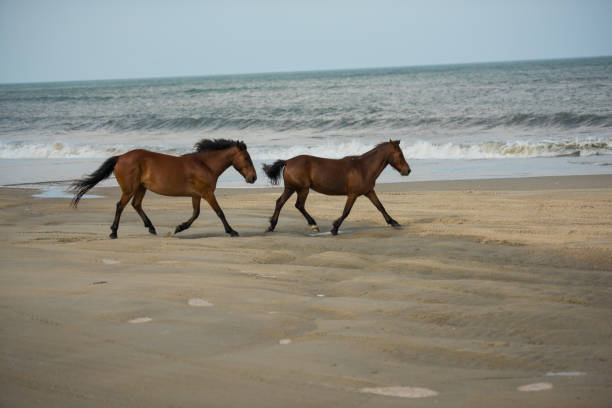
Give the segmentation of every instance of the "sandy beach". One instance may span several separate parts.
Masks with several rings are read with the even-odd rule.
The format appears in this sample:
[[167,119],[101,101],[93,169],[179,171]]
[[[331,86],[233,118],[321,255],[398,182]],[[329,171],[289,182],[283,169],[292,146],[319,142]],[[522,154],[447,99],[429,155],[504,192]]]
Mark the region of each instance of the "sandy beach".
[[[116,241],[108,238],[119,189],[99,188],[90,191],[105,198],[84,199],[75,211],[66,198],[34,198],[35,190],[0,188],[0,407],[394,407],[398,406],[481,407],[607,407],[612,399],[612,175],[381,184],[376,189],[388,212],[405,228],[391,229],[366,197],[359,198],[337,236],[314,235],[290,200],[282,211],[275,233],[264,233],[280,189],[218,189],[217,198],[238,238],[226,236],[216,216],[204,202],[200,217],[189,230],[173,236],[174,227],[191,216],[191,200],[147,194],[142,205],[157,229],[158,236],[150,235],[131,206],[124,211]],[[344,207],[345,197],[328,197],[312,192],[305,206],[325,232]]]

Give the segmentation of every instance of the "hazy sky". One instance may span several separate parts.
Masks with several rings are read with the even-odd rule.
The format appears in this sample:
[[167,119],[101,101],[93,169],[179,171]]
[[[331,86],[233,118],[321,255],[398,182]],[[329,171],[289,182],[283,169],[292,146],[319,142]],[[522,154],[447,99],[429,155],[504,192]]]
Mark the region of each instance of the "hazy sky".
[[178,76],[393,66],[612,55],[612,0],[464,0],[397,1],[385,0],[361,1],[228,0],[224,1],[87,0],[0,0],[0,83],[42,81]]

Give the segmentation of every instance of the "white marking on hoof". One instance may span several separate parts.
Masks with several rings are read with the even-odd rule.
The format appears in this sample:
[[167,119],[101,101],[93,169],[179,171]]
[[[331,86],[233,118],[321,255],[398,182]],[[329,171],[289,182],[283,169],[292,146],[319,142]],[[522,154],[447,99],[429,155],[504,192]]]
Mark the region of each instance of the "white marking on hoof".
[[283,345],[287,345],[292,343],[291,339],[281,339],[280,341],[279,339],[279,344]]
[[547,382],[543,382],[541,383],[535,383],[521,386],[517,388],[518,391],[523,392],[531,392],[549,390],[553,388],[552,384]]
[[546,376],[566,376],[570,377],[579,376],[583,376],[587,374],[585,372],[573,371],[569,371],[567,372],[550,372],[546,373]]
[[197,298],[193,298],[188,300],[188,305],[196,307],[209,307],[213,306],[213,304],[203,299]]
[[141,317],[133,319],[132,319],[127,322],[130,323],[137,324],[140,323],[144,323],[152,321],[153,320],[149,317]]
[[415,387],[393,386],[394,387],[385,387],[365,388],[361,388],[358,392],[366,393],[370,393],[379,395],[396,397],[409,398],[421,398],[430,397],[438,395],[438,392],[430,389],[425,388]]
[[320,232],[320,231],[317,225],[312,225],[314,226],[311,226],[312,231],[316,233]]
[[105,264],[119,264],[120,262],[120,261],[112,259],[104,259],[101,261]]

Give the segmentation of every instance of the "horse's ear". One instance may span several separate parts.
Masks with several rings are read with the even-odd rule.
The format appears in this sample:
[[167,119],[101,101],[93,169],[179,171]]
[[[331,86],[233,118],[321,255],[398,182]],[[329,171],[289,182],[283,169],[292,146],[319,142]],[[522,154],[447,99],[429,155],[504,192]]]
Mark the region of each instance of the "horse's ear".
[[246,150],[246,145],[243,141],[239,141],[237,142],[237,146],[242,152],[242,150]]
[[400,141],[401,140],[394,140],[396,141],[392,141],[390,142],[397,146],[399,147]]

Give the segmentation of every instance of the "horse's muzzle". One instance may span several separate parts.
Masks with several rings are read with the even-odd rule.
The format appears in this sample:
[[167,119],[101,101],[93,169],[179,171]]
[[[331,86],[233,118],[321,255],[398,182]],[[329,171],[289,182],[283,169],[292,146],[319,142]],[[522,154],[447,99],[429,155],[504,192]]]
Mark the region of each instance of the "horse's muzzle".
[[258,176],[254,175],[246,179],[247,183],[251,184],[255,183],[256,179],[257,181],[257,177]]
[[399,173],[403,176],[407,176],[411,173],[411,169],[409,168],[405,168],[407,169],[404,169]]

